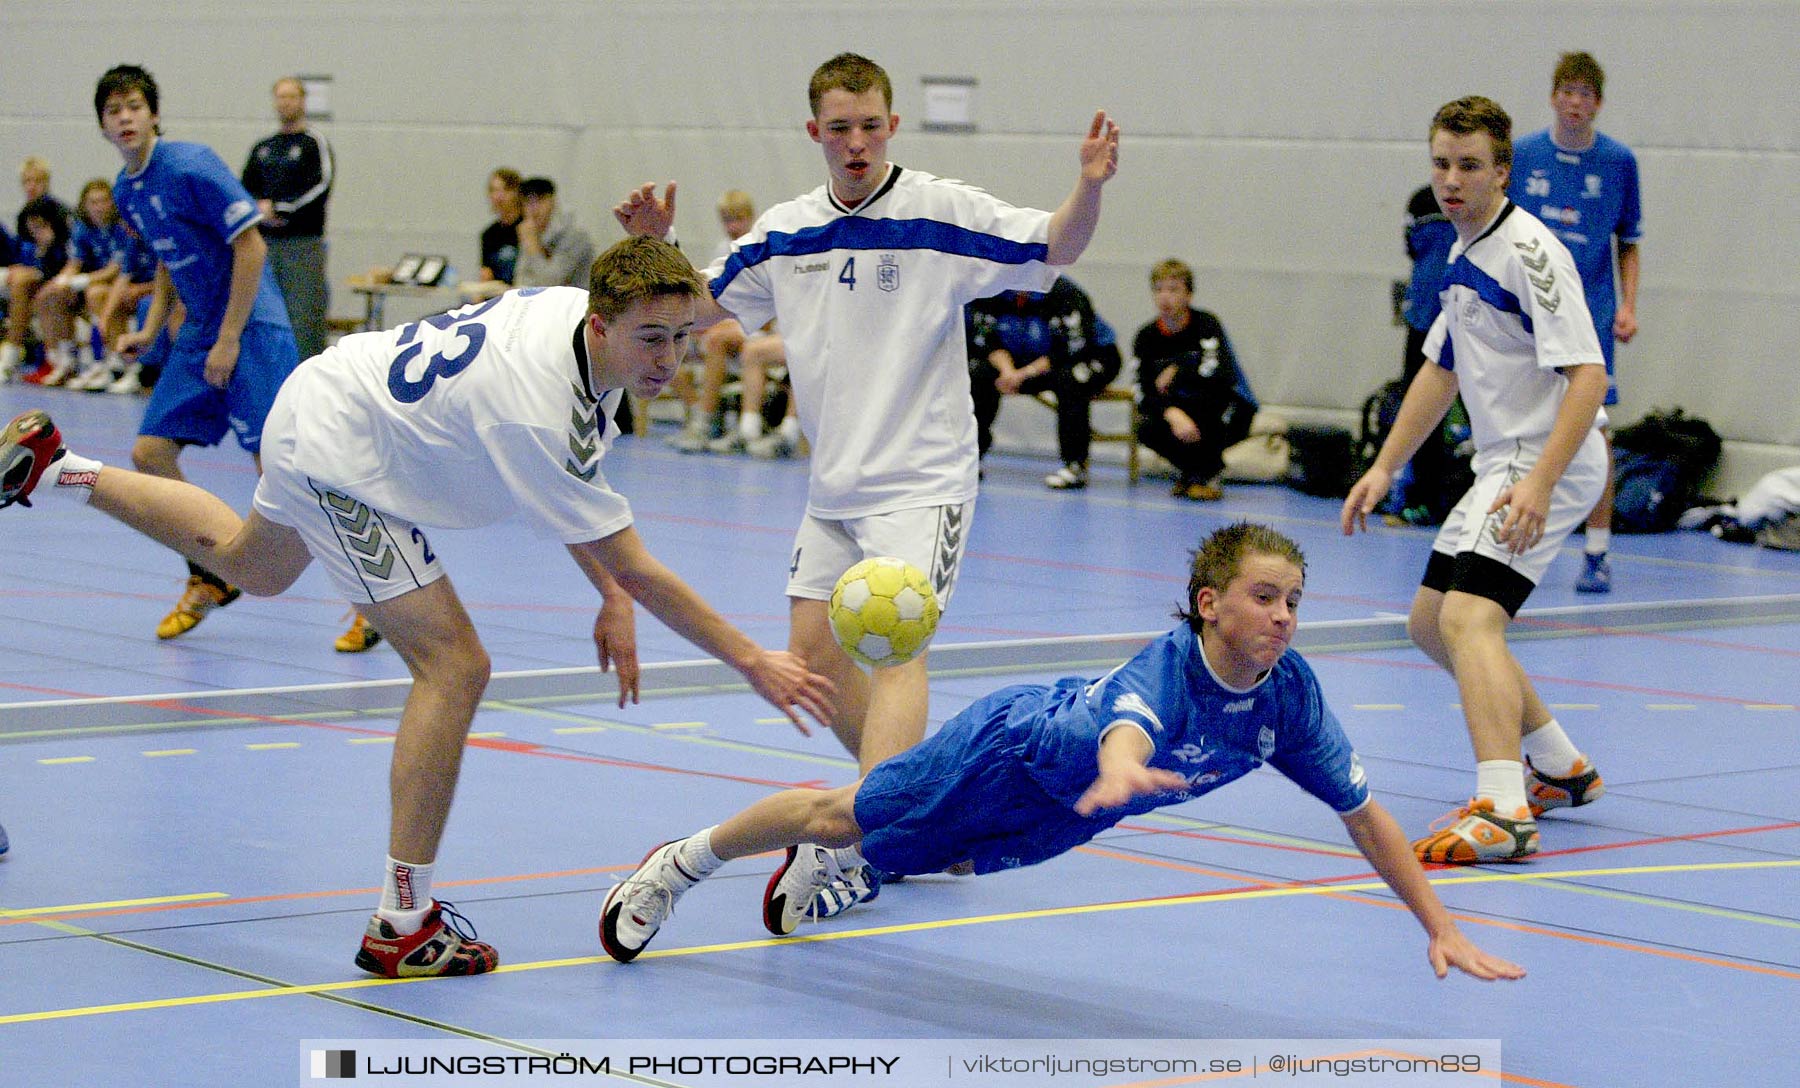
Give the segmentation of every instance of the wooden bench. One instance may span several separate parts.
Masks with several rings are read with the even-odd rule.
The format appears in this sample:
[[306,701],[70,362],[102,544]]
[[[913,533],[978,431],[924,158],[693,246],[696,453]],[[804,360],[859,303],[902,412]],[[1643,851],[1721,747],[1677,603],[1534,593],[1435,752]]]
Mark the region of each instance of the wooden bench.
[[[1129,484],[1136,485],[1140,475],[1140,449],[1137,434],[1139,415],[1134,391],[1129,386],[1113,385],[1103,390],[1092,399],[1090,406],[1090,425],[1091,441],[1095,443],[1124,443],[1126,450]],[[1126,405],[1126,427],[1122,430],[1108,430],[1092,425],[1091,406],[1104,403],[1122,403]],[[1031,399],[1054,413],[1057,409],[1057,401],[1053,392],[1044,391],[1028,395]]]

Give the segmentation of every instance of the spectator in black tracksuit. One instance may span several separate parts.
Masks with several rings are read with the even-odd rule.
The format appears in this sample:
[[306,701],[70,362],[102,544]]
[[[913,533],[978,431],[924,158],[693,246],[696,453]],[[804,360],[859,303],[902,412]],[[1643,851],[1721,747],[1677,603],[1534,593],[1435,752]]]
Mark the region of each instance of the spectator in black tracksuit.
[[1223,494],[1216,481],[1223,468],[1223,451],[1247,437],[1258,406],[1222,325],[1212,313],[1192,307],[1193,272],[1185,263],[1171,258],[1155,265],[1150,276],[1157,317],[1138,331],[1133,344],[1141,390],[1139,440],[1174,465],[1178,475],[1172,495],[1198,501],[1218,500]]

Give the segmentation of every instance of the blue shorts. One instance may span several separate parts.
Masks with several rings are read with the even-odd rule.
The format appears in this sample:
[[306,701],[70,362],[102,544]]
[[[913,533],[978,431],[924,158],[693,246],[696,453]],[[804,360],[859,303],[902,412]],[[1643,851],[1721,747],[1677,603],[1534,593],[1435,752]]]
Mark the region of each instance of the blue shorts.
[[298,364],[297,350],[291,328],[252,322],[242,333],[238,363],[225,390],[216,389],[204,380],[204,365],[212,342],[178,336],[170,348],[140,426],[139,435],[164,438],[186,444],[209,446],[217,444],[228,430],[234,432],[241,448],[255,455],[260,449],[263,424],[281,385]]
[[938,872],[961,862],[973,861],[975,873],[985,873],[1040,863],[1085,843],[1123,818],[1123,812],[1083,817],[1050,796],[1029,774],[1007,728],[1007,721],[1027,700],[1041,701],[1047,689],[1028,685],[1002,689],[969,706],[921,744],[873,768],[856,794],[853,811],[863,833],[862,856],[885,872],[908,875]]

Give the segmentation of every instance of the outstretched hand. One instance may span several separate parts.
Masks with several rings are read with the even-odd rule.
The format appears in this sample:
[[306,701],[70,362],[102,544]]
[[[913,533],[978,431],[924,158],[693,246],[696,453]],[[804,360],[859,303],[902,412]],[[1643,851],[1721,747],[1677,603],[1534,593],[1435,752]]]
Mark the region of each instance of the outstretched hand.
[[1428,948],[1428,956],[1435,974],[1440,979],[1447,976],[1448,968],[1453,966],[1464,973],[1481,980],[1516,979],[1525,977],[1526,971],[1516,964],[1486,952],[1469,940],[1458,930],[1451,930],[1448,934],[1431,939]]
[[1115,175],[1118,167],[1120,132],[1118,125],[1108,118],[1104,110],[1097,111],[1079,151],[1081,177],[1086,180],[1104,183]]
[[619,686],[619,707],[638,703],[640,691],[640,667],[635,636],[635,608],[629,597],[605,599],[596,620],[593,633],[600,669],[603,674],[616,666]]
[[800,657],[785,651],[763,651],[758,659],[744,673],[756,692],[784,713],[803,736],[812,736],[811,732],[796,708],[802,709],[827,727],[835,715],[835,707],[832,699],[836,687],[824,676],[811,672]]
[[1103,809],[1120,807],[1136,797],[1163,792],[1185,791],[1190,786],[1186,777],[1171,771],[1152,768],[1129,761],[1122,761],[1119,766],[1103,766],[1095,780],[1075,803],[1074,810],[1078,815],[1087,816]]
[[676,182],[669,181],[661,198],[656,196],[654,183],[647,183],[632,192],[614,208],[614,216],[628,235],[657,238],[663,238],[673,226],[675,212]]

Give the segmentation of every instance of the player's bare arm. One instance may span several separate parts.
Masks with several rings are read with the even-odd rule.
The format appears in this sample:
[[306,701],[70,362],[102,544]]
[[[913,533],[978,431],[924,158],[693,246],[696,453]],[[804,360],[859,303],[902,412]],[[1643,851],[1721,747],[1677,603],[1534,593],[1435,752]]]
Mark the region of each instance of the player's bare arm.
[[1103,738],[1100,746],[1098,776],[1073,806],[1076,813],[1086,816],[1102,809],[1117,807],[1137,797],[1155,793],[1186,790],[1188,784],[1185,778],[1171,771],[1150,768],[1146,765],[1154,751],[1151,741],[1141,728],[1129,723],[1111,729]]
[[1524,968],[1482,950],[1461,933],[1426,877],[1406,837],[1390,814],[1373,798],[1356,811],[1340,815],[1353,841],[1387,884],[1402,899],[1429,935],[1428,957],[1435,975],[1443,979],[1451,966],[1477,978],[1487,980],[1524,978]]
[[1120,128],[1101,110],[1096,112],[1079,150],[1080,169],[1074,189],[1052,216],[1049,227],[1047,263],[1063,266],[1073,264],[1086,248],[1096,228],[1100,212],[1102,186],[1115,175],[1118,167]]

